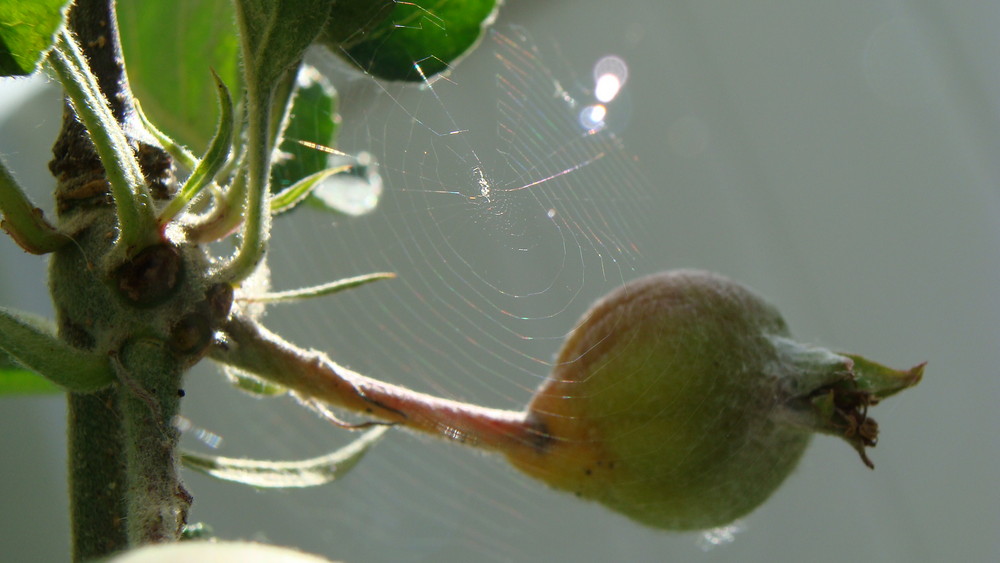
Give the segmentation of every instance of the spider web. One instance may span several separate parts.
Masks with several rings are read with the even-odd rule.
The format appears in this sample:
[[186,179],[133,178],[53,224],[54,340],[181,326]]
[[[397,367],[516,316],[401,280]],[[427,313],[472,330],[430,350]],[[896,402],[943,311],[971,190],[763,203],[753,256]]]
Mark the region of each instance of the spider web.
[[[334,307],[356,307],[340,319],[360,320],[369,315],[373,302],[385,313],[373,316],[378,324],[353,323],[348,331],[331,327],[315,345],[330,349],[326,334],[339,333],[345,342],[334,349],[347,352],[365,342],[380,342],[400,352],[401,364],[389,370],[367,365],[371,358],[358,358],[354,364],[373,373],[411,372],[440,393],[462,397],[466,391],[440,385],[441,372],[462,374],[493,387],[507,405],[516,409],[549,369],[550,360],[564,336],[593,299],[634,276],[642,255],[633,241],[644,220],[645,185],[632,158],[610,126],[581,123],[581,116],[594,96],[583,88],[571,93],[544,64],[538,48],[522,28],[491,31],[474,58],[451,75],[428,83],[419,89],[363,79],[343,90],[345,121],[338,148],[351,152],[366,151],[374,155],[385,190],[376,210],[368,215],[329,222],[329,217],[310,213],[306,228],[289,237],[299,249],[311,235],[320,238],[322,263],[335,265],[334,278],[373,271],[394,271],[400,278],[335,300]],[[465,84],[482,84],[485,79],[492,83],[493,100],[469,94]],[[330,278],[331,268],[319,267],[312,282]],[[272,262],[278,288],[282,282],[277,251]],[[354,100],[364,100],[362,107],[350,107]],[[515,390],[497,382],[515,382]]]
[[[275,221],[270,262],[274,289],[281,290],[370,272],[393,271],[399,276],[323,300],[271,308],[265,323],[296,344],[318,348],[359,372],[434,394],[501,408],[522,409],[536,386],[547,376],[561,342],[593,300],[646,270],[636,243],[649,215],[646,184],[616,131],[620,108],[609,102],[605,120],[586,119],[595,103],[595,80],[572,80],[572,71],[553,72],[533,40],[520,27],[489,32],[482,45],[448,77],[427,81],[422,87],[402,86],[363,77],[339,86],[343,121],[336,148],[350,153],[369,152],[377,164],[383,191],[374,211],[357,217],[336,217],[306,209]],[[354,544],[381,537],[394,547],[379,552],[387,560],[402,560],[411,547],[414,561],[448,545],[495,559],[523,560],[515,530],[532,529],[532,516],[525,512],[545,489],[540,484],[514,480],[501,460],[485,458],[451,445],[435,443],[429,458],[426,443],[394,434],[350,477],[356,484],[287,495],[297,500],[275,508],[314,531],[301,538],[282,540],[343,558]],[[257,422],[276,458],[311,456],[337,432],[302,409],[276,415],[269,406],[268,420]],[[316,528],[340,530],[329,543],[317,546]],[[571,496],[550,493],[559,502],[580,506]],[[396,498],[394,490],[412,491],[417,497]]]

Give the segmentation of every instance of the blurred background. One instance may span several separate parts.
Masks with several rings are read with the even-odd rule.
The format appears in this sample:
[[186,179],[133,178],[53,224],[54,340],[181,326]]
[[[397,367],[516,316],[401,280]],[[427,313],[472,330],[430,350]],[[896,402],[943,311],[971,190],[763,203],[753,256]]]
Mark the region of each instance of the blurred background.
[[[927,360],[923,384],[873,410],[883,432],[869,472],[845,443],[817,437],[797,470],[768,502],[733,528],[712,534],[659,532],[526,479],[493,458],[436,440],[394,431],[344,480],[316,490],[258,491],[188,473],[186,483],[197,499],[191,519],[206,521],[222,537],[266,540],[349,561],[992,561],[1000,558],[1000,448],[995,404],[1000,400],[1000,158],[1000,5],[991,2],[859,1],[803,5],[797,2],[577,2],[508,2],[493,34],[448,77],[422,89],[383,85],[347,72],[328,55],[313,55],[342,94],[340,149],[371,152],[380,165],[383,190],[377,209],[366,215],[342,218],[306,208],[275,222],[271,266],[274,288],[286,289],[374,271],[393,270],[401,276],[322,301],[273,307],[264,322],[295,343],[324,350],[357,371],[428,392],[502,408],[521,408],[545,374],[563,336],[594,299],[626,280],[673,267],[712,269],[746,283],[780,307],[798,338],[903,368]],[[63,400],[59,397],[0,399],[4,477],[0,485],[0,531],[6,561],[63,560],[68,554]],[[284,398],[261,400],[236,391],[206,361],[186,383],[187,448],[230,456],[291,459],[321,455],[352,438]],[[38,202],[50,210],[52,181],[45,167],[60,120],[59,92],[39,79],[0,81],[0,151]],[[0,304],[50,315],[43,263],[0,236]],[[628,72],[601,125],[579,123],[582,110],[600,103],[593,67],[608,54],[624,60]],[[528,101],[520,111],[504,110],[515,69]],[[496,189],[489,200],[465,193],[484,175]],[[529,150],[534,137],[552,151]]]

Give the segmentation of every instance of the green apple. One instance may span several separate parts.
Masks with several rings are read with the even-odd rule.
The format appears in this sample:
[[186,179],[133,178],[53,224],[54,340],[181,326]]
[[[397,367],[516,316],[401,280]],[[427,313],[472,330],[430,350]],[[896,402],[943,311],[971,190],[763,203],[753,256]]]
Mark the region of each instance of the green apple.
[[534,395],[526,411],[532,447],[507,451],[507,457],[517,468],[554,486],[596,501],[650,526],[676,530],[712,528],[732,522],[762,504],[794,469],[815,431],[837,434],[850,441],[869,465],[863,447],[874,445],[878,426],[867,416],[867,406],[920,380],[923,365],[900,373],[859,358],[794,343],[784,320],[774,307],[742,285],[708,272],[681,270],[649,276],[614,291],[594,305],[566,340],[551,374]]

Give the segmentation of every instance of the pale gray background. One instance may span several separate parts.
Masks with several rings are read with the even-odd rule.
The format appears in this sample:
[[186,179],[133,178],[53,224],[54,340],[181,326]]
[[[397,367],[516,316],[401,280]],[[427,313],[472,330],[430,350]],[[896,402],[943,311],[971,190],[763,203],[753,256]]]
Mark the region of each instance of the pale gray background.
[[[878,469],[869,472],[845,444],[817,438],[796,473],[766,505],[747,518],[734,543],[703,552],[696,535],[650,531],[607,511],[531,483],[494,459],[435,441],[394,434],[341,483],[319,490],[262,493],[189,475],[188,483],[198,499],[194,517],[210,522],[222,536],[268,539],[351,561],[974,561],[1000,559],[997,416],[1000,327],[1000,62],[1000,5],[994,2],[863,1],[826,2],[579,2],[511,3],[501,20],[525,26],[551,58],[553,70],[584,74],[598,57],[613,52],[628,60],[630,119],[622,135],[650,182],[649,210],[655,229],[632,234],[642,253],[633,276],[681,265],[709,268],[742,280],[778,304],[801,338],[864,354],[900,367],[927,360],[927,377],[920,387],[879,407],[874,414],[883,427],[883,442],[871,453]],[[545,371],[501,375],[504,354],[518,361],[518,352],[491,349],[488,341],[470,351],[469,371],[488,375],[479,381],[425,347],[421,339],[444,335],[456,321],[428,319],[412,330],[391,325],[410,316],[397,308],[434,284],[420,281],[420,263],[433,261],[430,250],[398,268],[405,278],[334,303],[275,310],[267,323],[302,344],[325,348],[360,370],[427,390],[503,407],[516,407]],[[62,399],[57,398],[5,399],[0,403],[2,464],[0,534],[5,560],[62,560],[67,556]],[[228,390],[210,367],[192,375],[186,412],[197,424],[224,436],[224,455],[300,457],[320,454],[346,437],[282,401],[258,401]],[[349,244],[327,217],[303,212],[297,224],[280,223],[275,235],[275,283],[283,289],[381,266],[376,250],[393,246],[374,217]],[[58,97],[49,90],[27,105],[5,105],[0,118],[0,150],[40,202],[52,183],[35,154],[47,154],[59,120]],[[0,303],[48,313],[42,261],[0,239]],[[465,128],[491,128],[468,117],[490,94],[492,79],[478,75],[476,54],[454,76],[462,90],[481,84],[485,89],[449,106]],[[589,285],[544,334],[565,331],[603,288]],[[357,145],[384,134],[370,116],[344,141]],[[544,358],[555,352],[556,340],[525,341],[525,355]],[[312,239],[323,249],[294,256]],[[391,346],[376,342],[382,332],[392,337]]]

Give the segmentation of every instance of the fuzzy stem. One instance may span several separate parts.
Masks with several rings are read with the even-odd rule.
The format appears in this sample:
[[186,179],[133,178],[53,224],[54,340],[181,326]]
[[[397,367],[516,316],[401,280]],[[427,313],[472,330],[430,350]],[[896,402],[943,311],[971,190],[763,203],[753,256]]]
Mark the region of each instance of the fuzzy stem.
[[192,171],[198,164],[198,159],[193,153],[184,146],[180,144],[157,128],[145,115],[142,110],[139,100],[134,101],[136,115],[148,134],[154,138],[174,160],[176,164],[184,168],[188,171]]
[[53,227],[42,215],[42,211],[33,205],[7,168],[4,162],[0,158],[0,217],[0,227],[4,230],[25,250],[34,254],[45,254],[56,250],[69,242],[70,238]]
[[0,307],[0,349],[6,352],[19,363],[60,386],[75,392],[91,392],[108,386],[115,380],[105,357],[69,344],[55,336],[48,322],[41,322],[29,314]]
[[202,244],[220,240],[230,235],[239,227],[242,217],[240,210],[243,201],[246,197],[247,186],[246,173],[239,172],[225,193],[220,197],[216,199],[216,204],[210,212],[193,223],[186,226],[185,233],[187,239],[193,244]]
[[130,255],[155,242],[155,219],[152,198],[142,173],[123,132],[98,88],[96,78],[92,75],[82,54],[70,33],[64,30],[60,35],[49,59],[74,107],[77,115],[85,125],[104,166],[114,199],[118,217],[121,243],[126,253]]
[[[300,61],[287,68],[273,83],[262,79],[257,73],[259,65],[248,61],[252,54],[244,48],[244,62],[246,75],[247,135],[245,168],[247,190],[243,214],[245,218],[240,243],[235,256],[222,268],[217,277],[221,282],[238,284],[253,273],[266,254],[270,229],[270,174],[272,153],[280,136],[282,125],[288,118]],[[239,9],[237,15],[242,32],[246,33],[246,25],[242,22],[247,16]]]
[[270,89],[262,87],[252,88],[247,92],[248,116],[246,166],[247,190],[245,203],[243,207],[245,219],[239,247],[235,256],[220,271],[218,278],[226,283],[238,283],[251,275],[265,255],[270,224],[269,201],[269,179],[271,148],[269,134],[271,125],[269,116],[272,94]]
[[91,394],[71,393],[68,397],[68,444],[70,511],[72,530],[72,561],[90,561],[127,548],[125,488],[127,479],[122,451],[124,441],[116,385]]
[[234,125],[233,104],[228,90],[217,74],[213,72],[213,77],[216,82],[219,97],[220,117],[216,132],[205,154],[193,170],[181,189],[174,198],[160,214],[158,220],[161,228],[171,221],[207,186],[212,183],[216,175],[229,158],[231,148]]
[[[68,397],[68,469],[73,561],[94,560],[129,548],[126,524],[129,520],[127,499],[126,436],[121,403],[122,385],[117,382],[94,393],[70,393]],[[143,133],[131,123],[134,118],[133,98],[123,69],[113,0],[76,0],[69,16],[69,28],[80,43],[84,63],[88,66],[100,92],[99,97],[106,101],[119,133],[124,132],[129,146]],[[64,112],[63,127],[53,149],[54,159],[48,167],[59,180],[55,191],[60,220],[71,221],[99,205],[101,193],[90,200],[81,200],[72,192],[92,182],[103,181],[102,165],[87,131],[71,110]],[[83,284],[80,274],[88,269],[78,245],[67,245],[55,253],[52,263],[69,263],[74,269],[51,278],[61,338],[76,349],[93,350],[96,342],[88,330],[88,320],[75,317],[70,306],[60,301],[57,287]],[[159,181],[161,172],[169,169],[169,159],[157,159],[156,165],[163,167],[145,172]],[[137,184],[145,189],[145,182],[141,175]]]
[[[72,561],[88,561],[127,549],[125,487],[127,482],[124,455],[124,433],[118,399],[117,383],[93,394],[69,393],[68,398],[68,470],[72,548]],[[79,0],[70,11],[70,27],[82,42],[92,69],[117,121],[123,122],[127,111],[128,99],[106,94],[119,91],[120,85],[125,84],[121,70],[115,63],[116,36],[103,43],[108,48],[101,50],[93,49],[108,30],[114,31],[114,11],[110,0]],[[83,126],[70,111],[64,113],[63,129],[53,150],[56,158],[49,167],[63,185],[69,186],[75,178],[86,174],[98,161]],[[65,318],[60,318],[59,335],[69,344],[82,349],[90,349],[93,345],[90,335]]]
[[130,546],[178,540],[192,499],[179,481],[177,446],[180,434],[172,423],[180,408],[179,387],[182,373],[176,359],[160,342],[138,340],[126,345],[116,367],[120,378],[124,384],[119,386],[121,409],[124,421],[127,480],[127,533]]
[[432,396],[369,378],[338,365],[320,352],[303,350],[290,344],[250,320],[235,318],[223,328],[231,340],[226,346],[218,345],[212,353],[214,359],[255,374],[286,387],[309,398],[321,400],[334,406],[479,448],[508,454],[524,448],[535,449],[541,435],[528,420],[525,412],[487,408]]

